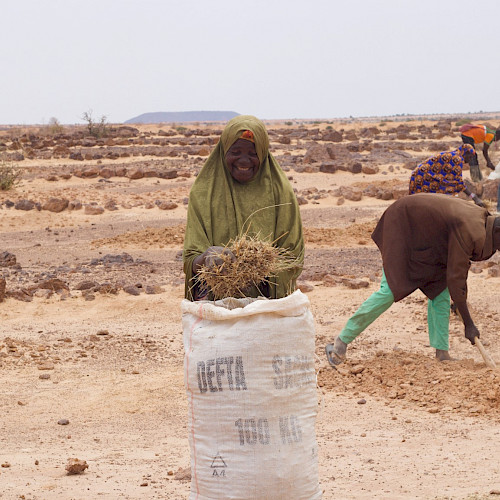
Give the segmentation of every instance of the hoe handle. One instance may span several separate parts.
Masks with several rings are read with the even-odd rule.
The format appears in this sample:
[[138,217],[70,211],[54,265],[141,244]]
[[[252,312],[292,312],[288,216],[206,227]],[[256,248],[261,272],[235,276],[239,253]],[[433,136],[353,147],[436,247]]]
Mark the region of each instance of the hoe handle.
[[491,357],[486,351],[481,341],[478,337],[475,337],[474,342],[475,340],[475,344],[479,350],[487,367],[492,368],[496,368],[496,364],[495,363]]

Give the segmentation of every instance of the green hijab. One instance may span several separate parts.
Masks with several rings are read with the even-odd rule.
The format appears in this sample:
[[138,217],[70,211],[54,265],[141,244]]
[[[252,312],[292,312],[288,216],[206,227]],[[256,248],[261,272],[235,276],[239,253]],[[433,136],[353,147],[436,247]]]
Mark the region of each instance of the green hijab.
[[[183,258],[185,277],[185,297],[193,301],[191,289],[194,285],[192,266],[193,260],[211,246],[224,246],[247,230],[249,234],[259,234],[261,238],[270,238],[276,245],[287,249],[299,259],[300,267],[270,278],[269,298],[281,298],[294,291],[296,279],[302,270],[304,247],[301,218],[296,196],[285,174],[269,151],[269,139],[264,124],[254,116],[242,115],[230,120],[223,131],[220,140],[208,158],[190,190]],[[256,176],[248,183],[243,184],[233,179],[225,164],[225,155],[234,142],[239,139],[245,130],[253,132],[256,151],[261,164]],[[255,297],[261,294],[256,287],[249,295]]]

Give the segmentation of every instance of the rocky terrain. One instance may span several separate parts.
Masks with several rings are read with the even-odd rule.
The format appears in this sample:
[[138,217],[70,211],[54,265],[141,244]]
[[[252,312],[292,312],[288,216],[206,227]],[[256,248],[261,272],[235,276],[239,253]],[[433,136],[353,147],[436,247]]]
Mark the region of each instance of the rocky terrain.
[[[180,302],[183,296],[182,248],[189,189],[221,133],[223,124],[109,125],[104,137],[93,137],[85,127],[4,127],[0,132],[0,161],[20,168],[21,178],[13,189],[0,192],[0,404],[0,499],[187,498],[189,487],[189,447],[187,443]],[[317,327],[318,412],[317,431],[320,450],[320,477],[325,499],[486,498],[499,494],[500,372],[486,368],[479,352],[466,341],[459,319],[451,317],[451,352],[459,361],[439,363],[434,360],[426,334],[426,300],[419,292],[396,304],[349,347],[347,362],[335,371],[325,363],[324,349],[363,300],[379,286],[382,259],[369,236],[382,212],[394,200],[406,194],[411,169],[434,153],[459,147],[458,118],[393,120],[385,119],[308,122],[267,122],[272,151],[293,185],[300,203],[306,241],[305,266],[298,285],[310,300]],[[490,261],[471,265],[468,299],[487,351],[500,363],[500,345],[497,335],[500,318],[500,258],[495,255]],[[470,186],[495,210],[497,181],[472,184],[467,169],[463,174]],[[499,150],[490,149],[494,164],[500,160]]]

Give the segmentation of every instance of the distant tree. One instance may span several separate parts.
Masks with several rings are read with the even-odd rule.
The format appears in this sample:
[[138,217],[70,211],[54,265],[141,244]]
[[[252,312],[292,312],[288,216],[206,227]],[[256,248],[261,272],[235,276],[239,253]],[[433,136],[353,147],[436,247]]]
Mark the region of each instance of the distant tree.
[[54,135],[59,134],[63,132],[63,128],[59,121],[56,117],[51,117],[49,120],[48,125],[48,129],[49,133]]
[[82,116],[82,120],[86,122],[88,131],[91,136],[98,138],[103,137],[107,135],[107,118],[103,115],[97,122],[94,118],[92,109],[88,111],[84,112]]

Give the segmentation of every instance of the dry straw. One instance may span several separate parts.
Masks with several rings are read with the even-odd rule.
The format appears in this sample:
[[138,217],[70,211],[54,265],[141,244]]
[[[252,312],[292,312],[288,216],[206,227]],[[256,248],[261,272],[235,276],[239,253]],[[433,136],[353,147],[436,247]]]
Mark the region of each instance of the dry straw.
[[247,296],[249,288],[264,283],[272,283],[272,277],[282,272],[287,271],[299,266],[298,260],[289,250],[273,245],[278,240],[262,239],[259,234],[254,236],[244,233],[228,243],[224,248],[230,250],[231,254],[222,250],[217,256],[223,261],[220,265],[213,268],[202,266],[198,272],[197,283],[201,290],[212,292],[214,300],[230,297],[243,297]]

